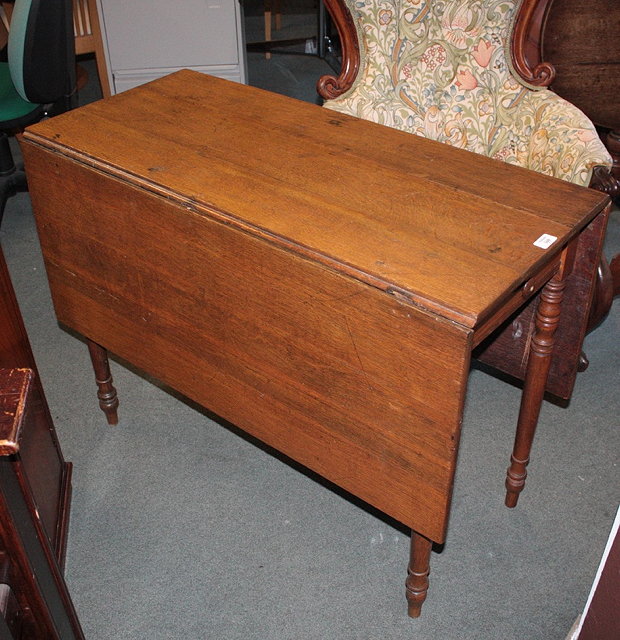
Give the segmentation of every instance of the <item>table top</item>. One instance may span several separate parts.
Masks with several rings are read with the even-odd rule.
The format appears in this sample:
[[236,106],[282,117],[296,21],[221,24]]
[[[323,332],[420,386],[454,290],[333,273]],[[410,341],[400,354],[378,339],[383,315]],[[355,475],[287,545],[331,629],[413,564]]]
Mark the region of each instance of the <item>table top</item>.
[[[604,194],[485,157],[279,95],[191,71],[184,70],[103,101],[99,101],[32,126],[23,134],[27,139],[179,203],[198,215],[205,215],[261,237],[382,290],[397,292],[415,305],[474,329],[491,316],[507,297],[552,259],[608,202]],[[544,234],[558,238],[545,249],[533,244]]]

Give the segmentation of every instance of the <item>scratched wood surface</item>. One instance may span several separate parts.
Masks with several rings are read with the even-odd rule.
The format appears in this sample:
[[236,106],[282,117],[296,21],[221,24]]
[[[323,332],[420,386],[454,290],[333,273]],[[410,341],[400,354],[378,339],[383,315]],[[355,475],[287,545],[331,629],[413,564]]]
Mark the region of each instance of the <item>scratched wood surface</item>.
[[[523,282],[576,232],[574,227],[592,218],[602,208],[604,195],[493,160],[274,94],[183,70],[159,81],[33,126],[25,137],[111,171],[119,171],[135,182],[234,223],[277,239],[378,287],[400,289],[417,304],[471,328],[493,313],[507,293]],[[559,237],[547,251],[532,244],[544,233]]]
[[[58,320],[96,341],[255,436],[432,539],[443,541],[460,428],[460,416],[468,369],[471,331],[408,305],[387,294],[267,242],[72,161],[58,158],[51,151],[27,150],[32,194]],[[62,180],[46,179],[51,166]]]

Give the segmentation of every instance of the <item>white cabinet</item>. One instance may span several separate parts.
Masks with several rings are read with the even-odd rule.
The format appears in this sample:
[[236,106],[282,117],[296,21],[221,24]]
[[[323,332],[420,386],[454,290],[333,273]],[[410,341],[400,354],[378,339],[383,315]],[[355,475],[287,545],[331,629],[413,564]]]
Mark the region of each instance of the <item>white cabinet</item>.
[[117,93],[149,81],[182,68],[188,68],[244,83],[247,76],[245,61],[242,12],[239,0],[98,0],[104,45],[113,93]]

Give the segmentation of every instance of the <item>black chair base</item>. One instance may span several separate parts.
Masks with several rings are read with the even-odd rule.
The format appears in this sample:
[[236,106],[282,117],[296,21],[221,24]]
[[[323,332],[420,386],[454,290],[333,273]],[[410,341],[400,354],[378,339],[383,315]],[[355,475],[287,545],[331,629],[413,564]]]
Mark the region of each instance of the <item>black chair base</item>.
[[15,164],[9,142],[9,138],[6,133],[0,133],[0,226],[2,222],[5,206],[8,198],[20,191],[27,191],[27,181],[23,166]]

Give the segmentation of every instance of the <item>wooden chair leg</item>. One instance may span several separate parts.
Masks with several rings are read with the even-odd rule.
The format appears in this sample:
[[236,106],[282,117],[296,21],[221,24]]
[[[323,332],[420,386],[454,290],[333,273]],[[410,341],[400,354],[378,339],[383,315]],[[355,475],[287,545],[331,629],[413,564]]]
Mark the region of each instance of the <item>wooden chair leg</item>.
[[427,596],[429,581],[428,577],[430,572],[430,556],[432,548],[432,541],[418,533],[412,531],[411,536],[410,557],[406,582],[406,596],[408,604],[408,615],[413,618],[419,617],[421,613],[421,608]]
[[97,396],[99,400],[99,405],[105,414],[108,424],[113,425],[118,424],[118,419],[117,410],[119,403],[116,390],[112,383],[112,378],[106,349],[91,340],[87,340],[89,351],[95,374],[98,389]]
[[513,451],[506,478],[506,492],[505,504],[509,507],[515,507],[520,493],[524,487],[527,474],[526,469],[544,395],[554,344],[554,336],[560,317],[560,309],[565,287],[565,280],[559,274],[553,277],[542,290],[535,320],[535,331],[531,341],[530,350]]
[[[268,44],[271,40],[272,34],[272,13],[271,0],[265,0],[264,15],[264,24],[265,40]],[[271,53],[268,49],[265,53],[265,59],[271,59]]]
[[274,7],[273,8],[275,15],[275,25],[274,23],[275,30],[280,30],[282,25],[281,16],[281,0],[273,0]]

